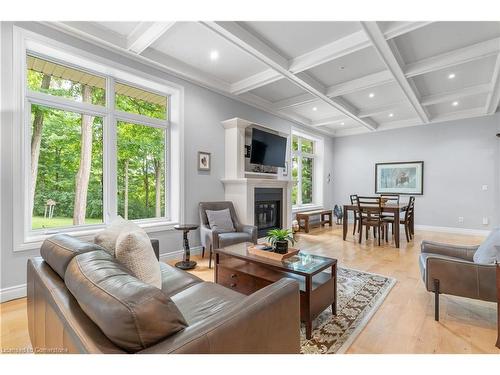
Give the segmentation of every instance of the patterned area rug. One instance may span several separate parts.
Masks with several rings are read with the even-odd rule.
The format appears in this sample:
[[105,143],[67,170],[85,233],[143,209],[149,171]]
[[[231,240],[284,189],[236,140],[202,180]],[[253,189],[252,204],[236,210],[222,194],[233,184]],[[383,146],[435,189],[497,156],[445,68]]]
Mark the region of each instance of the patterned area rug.
[[306,354],[325,354],[344,353],[349,347],[377,310],[396,282],[396,280],[392,278],[356,270],[338,267],[337,300],[337,316],[332,315],[331,308],[327,308],[314,322],[311,341],[305,338],[305,328],[302,324],[301,333],[301,353]]

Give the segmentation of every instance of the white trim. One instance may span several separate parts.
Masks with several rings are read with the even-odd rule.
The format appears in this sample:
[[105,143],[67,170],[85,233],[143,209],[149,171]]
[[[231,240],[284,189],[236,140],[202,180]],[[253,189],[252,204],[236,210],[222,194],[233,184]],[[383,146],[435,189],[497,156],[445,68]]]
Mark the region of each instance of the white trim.
[[379,72],[366,75],[352,80],[337,84],[331,86],[327,88],[326,95],[330,97],[334,97],[343,95],[363,90],[369,88],[385,84],[386,83],[395,81],[391,73],[387,70],[384,70]]
[[146,22],[140,22],[137,26],[127,38],[126,45],[128,50],[137,54],[141,54],[145,50],[157,40],[171,28],[174,26],[175,22],[154,22],[150,24]]
[[[16,126],[13,135],[13,145],[21,144],[14,156],[14,186],[24,186],[25,189],[14,189],[14,201],[22,207],[13,211],[14,228],[13,235],[14,243],[13,252],[33,249],[44,237],[53,232],[66,232],[81,236],[94,233],[112,220],[116,215],[116,158],[109,155],[116,155],[116,121],[123,120],[139,124],[167,129],[167,143],[165,147],[169,153],[165,159],[166,163],[171,161],[170,174],[165,180],[171,184],[165,187],[169,194],[166,199],[167,209],[164,218],[138,221],[140,225],[149,228],[148,231],[168,230],[171,222],[181,222],[184,214],[183,192],[184,188],[183,173],[183,125],[184,115],[183,100],[184,90],[182,86],[138,71],[78,49],[24,29],[13,26],[14,97],[17,104],[14,111],[14,122],[25,126]],[[109,174],[104,176],[103,215],[103,225],[89,226],[90,225],[68,228],[56,228],[45,231],[33,231],[27,227],[25,218],[31,217],[30,205],[26,188],[27,170],[29,170],[29,158],[26,156],[30,146],[29,137],[24,136],[29,129],[29,116],[25,107],[31,103],[39,103],[60,109],[93,114],[104,118],[103,141],[104,145],[103,156],[103,170]],[[25,80],[26,54],[27,50],[44,57],[48,55],[50,60],[60,61],[67,65],[77,63],[74,68],[90,71],[106,78],[106,106],[98,106],[37,92],[27,91]],[[161,120],[114,110],[113,82],[121,82],[159,93],[168,97],[170,119]]]
[[418,22],[404,21],[399,21],[397,22],[393,22],[393,25],[389,26],[388,28],[384,30],[384,37],[387,39],[391,39],[402,35],[418,29],[433,23],[429,21]]
[[415,224],[415,230],[420,230],[424,231],[437,232],[457,234],[471,235],[486,236],[491,232],[491,230],[471,229],[465,228],[449,227],[445,227],[426,225],[421,225]]
[[17,299],[26,297],[27,293],[27,284],[21,284],[19,285],[0,289],[0,303],[2,303]]
[[416,92],[404,74],[397,55],[398,54],[395,43],[391,44],[393,48],[385,38],[377,23],[375,22],[362,22],[362,26],[385,65],[392,74],[408,100],[417,113],[421,120],[425,123],[429,122],[429,117],[425,109],[420,103]]
[[498,107],[500,103],[500,54],[498,54],[496,61],[492,78],[491,88],[491,92],[488,97],[486,105],[486,113],[489,115],[494,113]]
[[438,70],[483,58],[500,53],[500,38],[495,38],[493,39],[468,46],[449,52],[437,55],[408,64],[404,68],[404,73],[406,77],[412,77]]
[[480,95],[486,93],[490,92],[492,86],[488,83],[466,87],[462,89],[454,90],[432,95],[422,96],[420,100],[422,105],[426,106],[455,100],[470,96]]

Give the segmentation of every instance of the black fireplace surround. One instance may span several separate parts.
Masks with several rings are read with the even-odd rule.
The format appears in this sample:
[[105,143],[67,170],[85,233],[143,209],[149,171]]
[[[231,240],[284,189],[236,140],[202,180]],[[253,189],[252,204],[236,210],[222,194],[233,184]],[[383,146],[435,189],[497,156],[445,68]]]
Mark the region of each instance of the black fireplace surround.
[[256,188],[254,194],[254,210],[255,216],[254,221],[254,225],[257,226],[259,238],[266,237],[269,230],[282,227],[283,205],[283,188]]

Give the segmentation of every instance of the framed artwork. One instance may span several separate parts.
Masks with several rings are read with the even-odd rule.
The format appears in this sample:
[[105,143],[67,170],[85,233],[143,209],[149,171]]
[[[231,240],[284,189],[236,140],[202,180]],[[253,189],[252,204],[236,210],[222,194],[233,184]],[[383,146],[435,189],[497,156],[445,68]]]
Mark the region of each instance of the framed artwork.
[[423,195],[423,181],[424,161],[412,161],[410,162],[402,162],[380,163],[375,163],[375,193],[380,194],[389,193],[396,194],[419,195]]
[[211,167],[211,153],[199,151],[198,154],[198,170],[201,171],[210,171]]

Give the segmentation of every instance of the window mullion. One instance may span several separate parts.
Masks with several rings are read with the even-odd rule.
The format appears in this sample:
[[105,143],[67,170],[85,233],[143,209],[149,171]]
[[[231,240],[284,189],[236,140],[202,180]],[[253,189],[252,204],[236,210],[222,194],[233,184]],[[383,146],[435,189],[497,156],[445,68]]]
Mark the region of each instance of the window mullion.
[[298,175],[297,173],[298,179],[298,184],[297,195],[298,195],[297,199],[297,203],[300,207],[302,204],[302,138],[298,136],[298,150],[297,154],[298,164]]
[[118,211],[117,194],[117,135],[117,129],[115,115],[115,83],[113,77],[107,77],[106,82],[106,108],[107,114],[104,121],[105,125],[104,132],[104,149],[103,153],[104,157],[104,176],[105,186],[103,187],[104,203],[104,222],[108,223],[116,217]]

